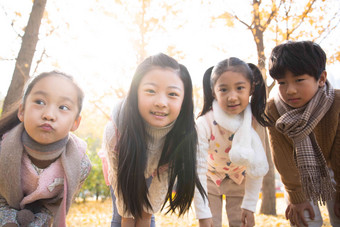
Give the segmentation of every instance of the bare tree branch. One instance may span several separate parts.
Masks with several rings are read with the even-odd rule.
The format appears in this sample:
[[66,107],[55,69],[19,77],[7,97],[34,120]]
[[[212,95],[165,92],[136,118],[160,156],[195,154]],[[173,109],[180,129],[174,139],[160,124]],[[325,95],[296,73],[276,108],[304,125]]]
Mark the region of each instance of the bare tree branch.
[[269,94],[275,85],[275,82],[273,81],[268,87],[267,85],[268,91]]
[[239,19],[237,15],[233,15],[235,16],[233,17],[241,23],[244,24],[247,28],[251,30],[252,27],[245,22],[243,20]]
[[328,25],[323,27],[322,31],[320,32],[320,36],[316,38],[313,39],[313,41],[314,41],[322,36],[324,37],[318,42],[320,43],[325,39],[326,39],[329,34],[335,29],[337,28],[340,23],[340,17],[338,20],[335,24],[336,25],[331,26],[332,23],[331,22],[336,19],[338,18],[339,10],[337,10],[335,14],[333,16],[328,22]]
[[33,73],[34,75],[37,71],[39,65],[42,61],[45,54],[46,56],[46,49],[44,48],[43,52],[41,54],[40,58],[37,60],[35,70],[34,68],[34,73]]
[[303,24],[304,20],[310,12],[312,9],[313,4],[317,1],[315,0],[311,0],[309,7],[306,9],[305,10],[302,14],[301,17],[301,19],[297,25],[288,32],[288,34],[287,39],[290,34],[291,34],[298,28]]
[[277,8],[275,0],[272,0],[272,4],[271,13],[268,18],[265,24],[263,25],[262,26],[263,32],[265,31],[270,24],[272,20],[276,17],[277,14],[279,9],[281,6],[283,2],[283,0],[281,0],[279,5]]
[[98,105],[97,104],[95,101],[90,101],[90,103],[94,105],[104,116],[106,118],[109,120],[111,119],[110,115],[106,114],[106,112]]
[[[23,37],[20,33],[15,30],[14,26],[14,22],[12,19],[11,26],[13,30],[17,35],[18,37],[22,38]],[[5,16],[9,18],[8,14],[3,5],[2,4],[2,9],[5,15]]]

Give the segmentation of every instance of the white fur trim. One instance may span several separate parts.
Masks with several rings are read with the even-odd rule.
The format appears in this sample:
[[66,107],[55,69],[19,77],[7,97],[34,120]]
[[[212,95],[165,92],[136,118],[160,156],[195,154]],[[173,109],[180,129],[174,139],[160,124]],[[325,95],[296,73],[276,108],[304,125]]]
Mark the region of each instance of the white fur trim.
[[258,135],[252,126],[252,114],[250,105],[247,106],[245,110],[241,113],[237,115],[230,115],[223,111],[215,99],[213,102],[213,111],[214,117],[217,123],[224,128],[234,133],[231,149],[229,153],[230,160],[234,163],[241,166],[245,166],[247,169],[247,174],[248,174],[254,177],[262,177],[268,172],[269,168],[266,155],[261,141]]

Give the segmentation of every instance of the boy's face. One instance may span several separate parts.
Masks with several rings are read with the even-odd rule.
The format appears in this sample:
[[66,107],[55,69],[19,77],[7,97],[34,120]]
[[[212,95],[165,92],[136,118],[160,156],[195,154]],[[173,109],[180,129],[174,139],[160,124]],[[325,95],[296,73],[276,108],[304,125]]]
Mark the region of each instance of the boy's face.
[[318,81],[312,76],[308,74],[302,74],[304,75],[295,76],[291,71],[287,71],[282,79],[278,79],[277,82],[279,86],[279,94],[282,100],[288,105],[293,108],[298,108],[303,106],[307,104],[313,97],[316,93],[319,87],[321,87],[325,85],[327,75],[325,70],[321,75]]

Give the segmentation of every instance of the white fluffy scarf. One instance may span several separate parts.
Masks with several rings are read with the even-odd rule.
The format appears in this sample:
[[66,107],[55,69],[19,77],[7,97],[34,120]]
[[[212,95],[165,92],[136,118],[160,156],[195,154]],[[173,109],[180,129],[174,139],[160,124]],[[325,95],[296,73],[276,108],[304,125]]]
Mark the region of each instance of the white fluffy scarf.
[[250,105],[247,106],[245,110],[241,113],[237,115],[230,115],[223,111],[215,99],[213,102],[213,111],[214,117],[217,123],[225,129],[234,133],[231,150],[230,149],[229,155],[231,162],[237,165],[244,166],[247,168],[247,174],[253,177],[263,177],[268,171],[269,167],[264,149],[260,138],[252,126],[252,114]]

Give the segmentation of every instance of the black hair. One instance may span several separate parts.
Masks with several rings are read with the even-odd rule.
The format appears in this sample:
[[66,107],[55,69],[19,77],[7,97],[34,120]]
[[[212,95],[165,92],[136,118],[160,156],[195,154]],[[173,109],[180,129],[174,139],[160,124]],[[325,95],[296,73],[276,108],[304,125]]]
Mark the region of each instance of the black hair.
[[219,62],[215,67],[209,67],[205,72],[203,78],[204,104],[201,112],[198,116],[202,116],[212,109],[212,105],[214,98],[213,89],[217,81],[223,73],[228,71],[237,72],[243,74],[249,81],[252,88],[251,101],[251,107],[253,115],[259,123],[263,126],[267,126],[271,125],[271,121],[265,113],[266,103],[266,87],[261,72],[257,66],[251,63],[246,63],[238,58],[232,57]]
[[0,140],[2,136],[2,135],[13,128],[20,123],[20,121],[17,115],[19,110],[19,106],[21,103],[24,109],[25,107],[26,99],[37,82],[38,82],[42,79],[49,76],[57,76],[64,77],[70,80],[76,88],[78,96],[77,98],[78,110],[78,115],[80,114],[82,107],[84,96],[84,94],[82,90],[79,86],[75,81],[73,77],[65,73],[57,71],[52,71],[48,72],[44,72],[36,76],[31,78],[26,84],[26,86],[23,92],[23,95],[21,100],[19,100],[10,106],[9,111],[8,111],[1,116],[0,121]]
[[317,44],[311,41],[288,41],[288,42],[278,45],[272,50],[269,60],[269,72],[270,76],[274,79],[280,79],[284,77],[286,72],[289,71],[296,76],[307,74],[313,77],[317,80],[319,80],[321,73],[325,70],[326,64],[326,55],[322,48]]
[[[161,53],[147,58],[137,67],[125,102],[121,112],[117,117],[117,124],[119,132],[119,136],[116,148],[118,152],[118,165],[117,182],[118,194],[122,194],[123,199],[125,206],[125,211],[129,212],[135,217],[141,217],[143,207],[152,208],[148,198],[148,190],[144,174],[147,160],[147,154],[146,135],[144,123],[138,109],[138,88],[141,81],[145,74],[156,67],[173,70],[178,74],[184,85],[184,97],[180,112],[172,128],[166,137],[159,162],[158,167],[168,163],[168,177],[169,184],[168,189],[162,209],[164,208],[167,201],[169,201],[169,206],[167,213],[171,211],[174,212],[178,211],[180,216],[189,210],[194,195],[195,185],[203,197],[206,198],[206,194],[198,178],[196,167],[197,139],[193,109],[192,84],[190,76],[188,71],[184,65],[180,65],[176,60],[164,54]],[[175,186],[176,193],[174,197],[171,195]],[[118,118],[123,120],[120,123]]]
[[212,109],[212,104],[214,99],[213,92],[211,86],[211,76],[214,66],[210,66],[205,72],[203,78],[203,88],[204,102],[202,110],[199,115],[199,116],[203,116],[206,113]]

